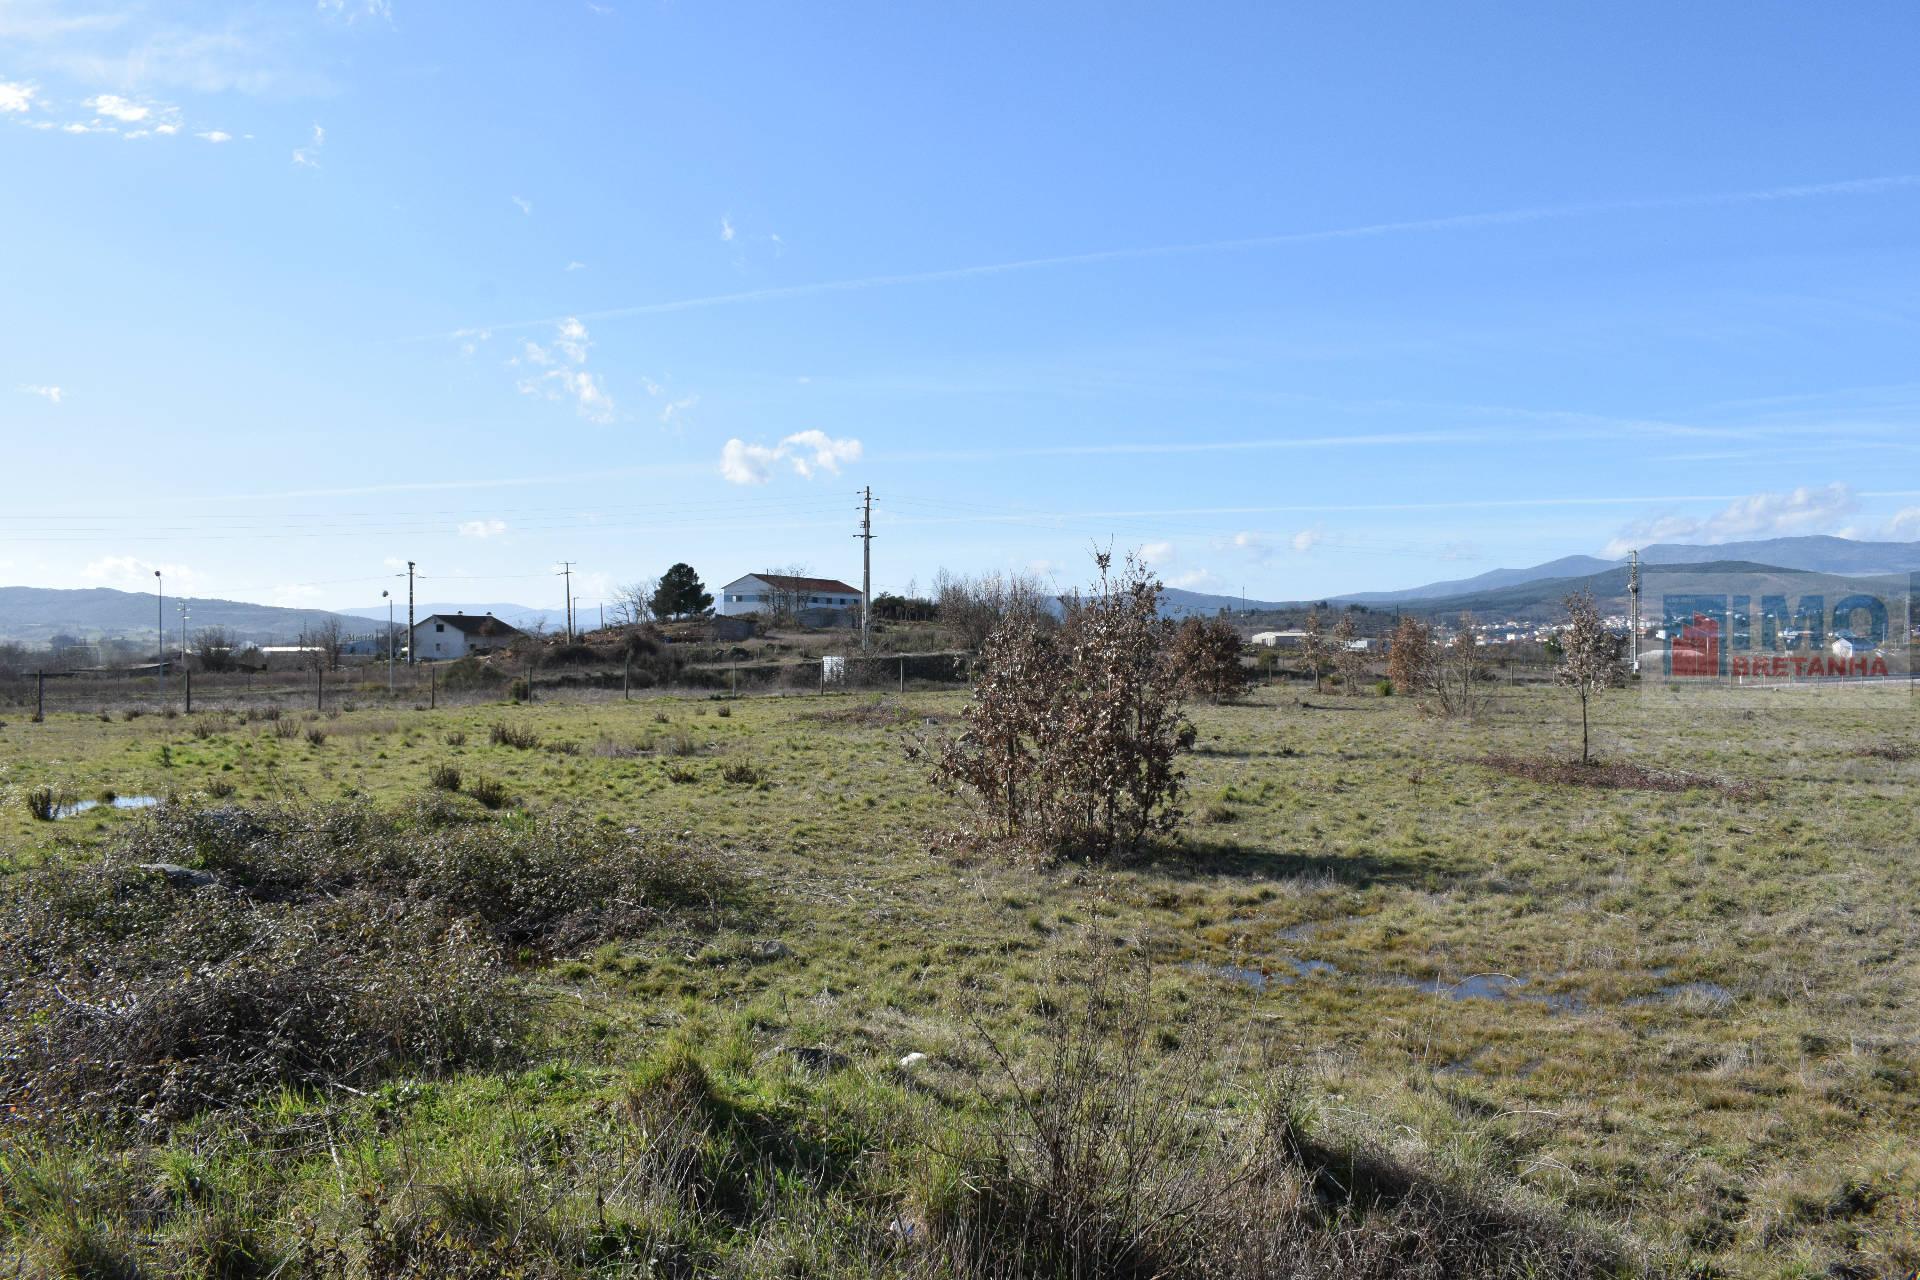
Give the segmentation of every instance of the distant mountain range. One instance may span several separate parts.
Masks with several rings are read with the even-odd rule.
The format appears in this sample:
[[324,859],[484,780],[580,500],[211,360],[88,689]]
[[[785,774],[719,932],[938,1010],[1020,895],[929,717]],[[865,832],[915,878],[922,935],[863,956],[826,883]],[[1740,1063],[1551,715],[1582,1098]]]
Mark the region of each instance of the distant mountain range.
[[[101,588],[71,590],[0,586],[0,640],[43,645],[56,635],[68,635],[87,642],[115,638],[150,647],[156,623],[154,594]],[[210,627],[222,627],[239,640],[256,643],[293,642],[307,627],[337,618],[349,635],[366,635],[388,620],[387,607],[336,611],[291,608],[220,599],[166,596],[161,607],[170,642],[177,643],[182,602],[188,607],[188,634]],[[562,613],[511,604],[432,603],[415,603],[417,619],[438,612],[490,613],[523,629],[542,624],[549,630],[565,623]],[[404,627],[406,612],[403,600],[395,611],[395,619]]]
[[[1703,564],[1717,562],[1739,562],[1814,572],[1869,575],[1920,571],[1920,542],[1867,542],[1822,535],[1814,535],[1720,544],[1655,544],[1640,550],[1642,565]],[[1575,555],[1523,569],[1497,569],[1471,578],[1442,581],[1398,591],[1351,593],[1336,598],[1344,602],[1387,604],[1470,595],[1541,580],[1584,577],[1626,565],[1626,559],[1611,560]]]
[[[1330,600],[1426,614],[1553,612],[1570,591],[1590,591],[1604,607],[1625,597],[1626,562],[1575,555],[1520,569],[1496,569],[1473,577],[1441,581],[1402,590],[1338,595]],[[1858,575],[1920,573],[1920,542],[1866,542],[1827,536],[1803,536],[1711,545],[1657,544],[1641,550],[1643,566],[1685,566],[1731,572],[1813,572]],[[153,595],[101,588],[78,590],[0,587],[0,639],[43,645],[54,635],[69,634],[84,640],[122,638],[141,644],[152,637],[155,621]],[[190,597],[189,631],[217,625],[250,642],[291,641],[314,623],[337,617],[350,633],[366,634],[388,617],[385,605],[331,612]],[[1162,594],[1162,612],[1171,617],[1210,616],[1221,611],[1295,612],[1308,602],[1264,600],[1170,588]],[[562,612],[506,603],[430,602],[415,604],[416,618],[440,612],[490,613],[518,627],[553,630],[565,624]],[[178,633],[178,598],[166,599],[164,619],[170,634]],[[597,610],[588,610],[579,621],[589,626],[599,622]],[[404,620],[403,603],[395,609],[396,620]]]
[[[1397,591],[1353,593],[1330,597],[1330,603],[1356,603],[1424,614],[1524,614],[1556,611],[1566,595],[1576,591],[1589,591],[1604,608],[1625,600],[1628,571],[1625,561],[1575,555],[1520,569],[1497,569],[1470,578],[1446,580]],[[1920,572],[1920,542],[1864,542],[1828,536],[1802,536],[1723,544],[1654,544],[1641,551],[1642,566],[1749,573],[1810,572],[1869,576]],[[1168,616],[1210,615],[1220,611],[1297,612],[1310,601],[1264,601],[1167,588],[1161,606]]]

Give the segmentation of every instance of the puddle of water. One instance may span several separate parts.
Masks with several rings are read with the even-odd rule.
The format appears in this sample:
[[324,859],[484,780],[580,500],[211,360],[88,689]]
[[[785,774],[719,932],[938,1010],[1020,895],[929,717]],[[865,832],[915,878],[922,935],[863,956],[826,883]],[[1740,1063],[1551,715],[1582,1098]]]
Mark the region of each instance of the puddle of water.
[[1503,974],[1477,974],[1455,981],[1440,979],[1423,980],[1392,976],[1371,980],[1378,985],[1404,987],[1453,1000],[1481,999],[1494,1000],[1512,1000],[1541,1004],[1555,1012],[1577,1013],[1586,1010],[1586,1002],[1576,995],[1549,993],[1534,994],[1521,991],[1527,984],[1527,980]]
[[1277,972],[1273,970],[1236,965],[1219,965],[1194,962],[1187,966],[1190,970],[1250,987],[1256,991],[1263,991],[1274,985],[1290,984],[1298,979],[1320,974],[1335,976],[1339,973],[1337,967],[1325,961],[1300,959],[1288,956],[1278,957],[1278,963],[1292,972]]
[[[1539,1004],[1556,1013],[1585,1013],[1588,1006],[1578,994],[1524,992],[1528,980],[1503,974],[1475,974],[1456,981],[1441,979],[1418,979],[1397,975],[1344,975],[1352,980],[1371,987],[1408,989],[1453,1000],[1482,999],[1503,1001],[1508,1000]],[[1276,958],[1271,968],[1191,962],[1188,969],[1244,985],[1258,991],[1319,975],[1334,978],[1344,976],[1333,963],[1282,955]]]
[[[142,809],[152,807],[160,803],[160,797],[144,795],[140,796],[115,796],[106,806],[116,809]],[[102,807],[102,801],[88,799],[60,806],[54,810],[54,819],[69,818]]]

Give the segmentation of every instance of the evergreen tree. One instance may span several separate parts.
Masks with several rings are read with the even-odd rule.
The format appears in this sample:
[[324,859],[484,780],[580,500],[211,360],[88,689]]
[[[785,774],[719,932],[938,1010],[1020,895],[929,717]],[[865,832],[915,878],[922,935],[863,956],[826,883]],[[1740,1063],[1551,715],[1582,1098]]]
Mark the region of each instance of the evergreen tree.
[[695,570],[688,564],[676,563],[661,576],[650,601],[651,614],[656,618],[684,617],[702,613],[711,608],[714,599],[706,590]]

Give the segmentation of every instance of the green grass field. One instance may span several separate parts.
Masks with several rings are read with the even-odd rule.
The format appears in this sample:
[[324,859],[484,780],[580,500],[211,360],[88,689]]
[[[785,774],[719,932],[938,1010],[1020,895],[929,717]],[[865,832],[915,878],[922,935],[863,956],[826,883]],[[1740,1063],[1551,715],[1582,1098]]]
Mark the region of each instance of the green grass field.
[[[1055,979],[1104,949],[1151,956],[1153,994],[1173,1037],[1200,1051],[1224,1117],[1281,1071],[1325,1132],[1368,1142],[1436,1176],[1596,1228],[1655,1270],[1744,1276],[1904,1274],[1920,1263],[1920,854],[1920,711],[1905,691],[1660,698],[1622,691],[1599,701],[1595,742],[1605,757],[1752,786],[1618,791],[1528,780],[1487,767],[1481,756],[1578,757],[1578,713],[1572,697],[1541,689],[1510,692],[1477,725],[1427,719],[1404,699],[1263,690],[1241,705],[1197,707],[1188,814],[1176,847],[1120,867],[1034,867],[931,856],[929,838],[959,816],[902,752],[908,735],[941,732],[964,704],[962,693],[492,706],[244,721],[234,716],[15,719],[0,730],[0,863],[7,871],[90,859],[143,815],[104,807],[48,823],[28,815],[27,792],[48,785],[66,800],[146,794],[235,806],[360,800],[388,809],[428,797],[435,765],[504,785],[512,812],[560,806],[647,832],[690,832],[712,849],[741,894],[698,930],[660,929],[543,966],[540,1043],[524,1065],[338,1099],[287,1097],[148,1141],[8,1157],[5,1254],[58,1271],[35,1239],[52,1211],[21,1188],[61,1186],[72,1204],[170,1178],[218,1185],[191,1215],[134,1214],[101,1229],[160,1251],[224,1205],[276,1241],[352,1221],[360,1187],[395,1179],[523,1203],[559,1150],[591,1146],[636,1066],[692,1045],[732,1097],[821,1129],[821,1142],[921,1109],[944,1115],[992,1104],[996,1047],[1032,1053]],[[822,1085],[794,1078],[771,1055],[788,1045],[827,1045],[853,1062]],[[915,1051],[932,1059],[910,1088],[890,1064]],[[530,731],[539,746],[495,745],[496,724]]]

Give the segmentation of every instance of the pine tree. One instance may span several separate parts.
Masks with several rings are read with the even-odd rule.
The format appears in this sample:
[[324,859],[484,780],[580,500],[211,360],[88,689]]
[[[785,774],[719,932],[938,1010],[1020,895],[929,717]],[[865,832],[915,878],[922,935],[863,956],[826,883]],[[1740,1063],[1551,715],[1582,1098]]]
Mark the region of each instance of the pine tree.
[[693,568],[686,563],[676,563],[662,575],[652,597],[650,605],[653,616],[657,618],[683,617],[702,613],[712,607],[713,600]]

